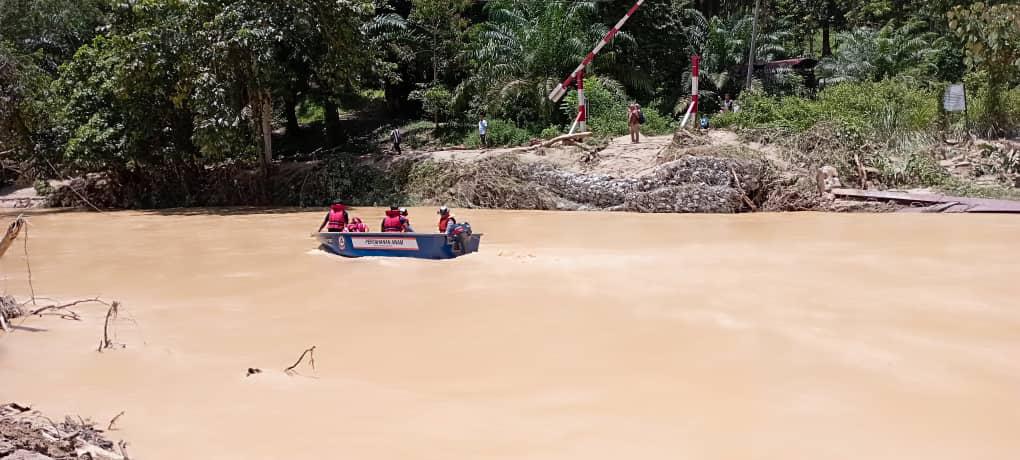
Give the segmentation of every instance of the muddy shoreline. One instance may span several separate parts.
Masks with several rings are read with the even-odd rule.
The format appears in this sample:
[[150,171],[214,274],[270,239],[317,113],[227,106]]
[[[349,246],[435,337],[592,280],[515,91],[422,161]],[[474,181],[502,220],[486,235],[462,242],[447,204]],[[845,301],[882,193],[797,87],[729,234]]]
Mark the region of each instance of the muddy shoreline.
[[[180,178],[150,177],[143,172],[99,174],[48,184],[45,197],[31,188],[10,190],[0,198],[0,207],[88,207],[116,209],[184,207],[275,206],[318,207],[338,197],[354,205],[445,205],[474,208],[643,212],[648,213],[732,213],[770,211],[890,212],[922,205],[908,201],[834,196],[831,189],[846,186],[870,190],[902,190],[917,193],[938,193],[897,170],[884,171],[864,166],[858,152],[828,153],[806,162],[801,153],[775,143],[755,142],[731,132],[690,133],[683,130],[674,135],[646,137],[641,144],[631,144],[624,137],[601,143],[477,150],[443,150],[407,153],[401,156],[341,156],[323,160],[278,163],[267,179],[251,168],[235,164],[202,169]],[[944,174],[962,184],[996,182],[986,174],[991,166],[974,167],[982,154],[948,147],[931,155],[953,156],[952,160],[939,160]],[[1004,183],[1016,179],[999,174],[997,188],[1007,195],[1020,196]],[[981,192],[977,187],[960,193]]]

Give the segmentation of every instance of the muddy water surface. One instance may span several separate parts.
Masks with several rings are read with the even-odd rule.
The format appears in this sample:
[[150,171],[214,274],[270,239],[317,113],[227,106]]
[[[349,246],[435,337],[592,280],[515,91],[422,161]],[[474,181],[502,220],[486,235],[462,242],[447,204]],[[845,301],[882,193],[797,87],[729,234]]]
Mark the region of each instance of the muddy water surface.
[[[116,337],[127,349],[96,353],[105,306],[82,307],[83,322],[31,317],[14,334],[0,335],[0,399],[29,403],[51,415],[77,413],[103,422],[125,410],[112,436],[129,440],[138,458],[577,459],[1017,459],[1020,454],[1020,218],[1006,216],[777,214],[716,216],[480,211],[458,212],[484,234],[481,253],[450,261],[344,259],[319,253],[308,235],[321,221],[321,213],[212,211],[37,214],[31,217],[30,254],[37,295],[68,299],[98,295],[125,304]],[[27,294],[20,241],[0,262],[3,288],[14,294]],[[304,348],[315,345],[315,370],[302,365],[300,377],[282,373]],[[434,215],[428,209],[412,209],[415,225],[430,229]],[[354,212],[375,224],[380,210],[361,209]],[[262,368],[264,373],[245,378],[248,367]]]

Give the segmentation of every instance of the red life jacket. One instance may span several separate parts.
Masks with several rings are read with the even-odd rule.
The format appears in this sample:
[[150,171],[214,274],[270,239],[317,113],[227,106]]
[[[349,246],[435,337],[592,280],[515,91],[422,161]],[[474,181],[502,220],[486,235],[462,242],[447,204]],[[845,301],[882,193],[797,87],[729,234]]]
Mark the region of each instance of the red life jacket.
[[449,222],[456,223],[456,220],[452,214],[441,215],[438,225],[440,233],[446,233]]
[[350,224],[347,225],[347,232],[368,232],[367,226],[363,223],[361,219],[355,216]]
[[403,232],[405,229],[405,219],[400,214],[399,210],[388,210],[382,224],[382,232]]
[[330,207],[327,224],[328,229],[338,231],[346,227],[348,221],[348,217],[344,206],[335,204]]

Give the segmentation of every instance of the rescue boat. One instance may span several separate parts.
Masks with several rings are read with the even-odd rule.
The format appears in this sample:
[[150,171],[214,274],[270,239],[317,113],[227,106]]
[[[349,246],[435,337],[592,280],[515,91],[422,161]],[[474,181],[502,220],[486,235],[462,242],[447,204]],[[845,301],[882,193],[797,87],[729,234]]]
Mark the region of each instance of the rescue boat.
[[428,259],[450,259],[478,251],[482,233],[454,236],[437,233],[353,232],[321,232],[314,235],[320,243],[320,249],[345,257],[367,257],[371,256],[390,257],[406,257]]

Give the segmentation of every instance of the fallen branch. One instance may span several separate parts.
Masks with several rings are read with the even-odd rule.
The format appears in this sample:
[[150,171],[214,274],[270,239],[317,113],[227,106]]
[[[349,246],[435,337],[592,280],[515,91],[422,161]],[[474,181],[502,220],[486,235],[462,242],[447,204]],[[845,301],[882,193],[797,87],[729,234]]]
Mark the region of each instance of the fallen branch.
[[76,195],[86,204],[93,209],[100,213],[104,212],[90,202],[85,196],[80,193],[71,185],[72,181],[61,174],[53,164],[47,159],[46,162],[57,176],[63,178],[67,183],[67,187]]
[[96,297],[96,298],[77,300],[69,303],[58,305],[51,305],[40,308],[30,312],[30,315],[37,315],[41,316],[42,313],[48,311],[60,311],[63,313],[58,313],[61,318],[66,319],[81,320],[80,316],[72,310],[66,310],[69,308],[84,303],[92,302],[110,305]]
[[578,140],[583,139],[589,137],[594,133],[591,132],[580,132],[582,133],[567,134],[555,137],[541,144],[542,147],[549,147],[553,145],[558,142],[568,140]]
[[310,365],[314,371],[315,367],[314,366],[314,351],[317,346],[313,346],[303,351],[303,352],[295,363],[289,367],[285,369],[285,374],[292,375],[296,373],[295,368],[302,362],[306,355],[309,355],[310,361]]
[[27,281],[30,289],[31,299],[32,304],[36,306],[36,298],[35,294],[32,274],[28,249],[29,231],[27,223],[24,227],[25,233],[25,237],[23,240],[23,247],[26,266],[27,274]]
[[116,320],[119,310],[120,303],[116,301],[113,301],[108,310],[105,318],[102,338],[97,351],[102,352],[104,349],[111,348],[115,345],[109,337],[109,326],[111,319]]
[[124,460],[130,460],[130,458],[127,453],[126,448],[127,450],[128,443],[122,440],[118,442],[118,446],[121,454]]
[[741,182],[735,170],[731,166],[730,170],[733,177],[738,190],[740,191],[742,199],[754,212],[758,211],[758,207],[754,203],[748,196],[744,190]]
[[126,411],[121,411],[121,412],[111,419],[111,420],[108,425],[108,430],[110,431],[114,430],[114,425],[117,420],[126,413],[124,412]]

